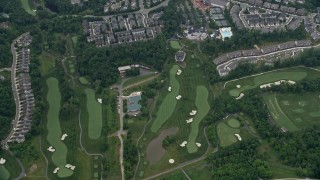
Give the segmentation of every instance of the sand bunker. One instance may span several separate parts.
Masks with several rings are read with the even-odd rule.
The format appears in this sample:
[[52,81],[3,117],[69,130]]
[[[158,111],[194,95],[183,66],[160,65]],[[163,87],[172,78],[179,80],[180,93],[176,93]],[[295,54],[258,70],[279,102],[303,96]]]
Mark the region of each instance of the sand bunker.
[[181,76],[182,70],[179,69],[176,74],[179,76],[180,74]]
[[54,174],[59,173],[57,172],[61,169],[58,167],[56,168],[55,168],[53,172]]
[[201,147],[201,143],[196,143],[197,148],[198,147]]
[[2,158],[0,158],[0,165],[2,165],[6,163],[6,159]]
[[65,167],[73,171],[75,168],[76,167],[70,164],[66,164]]
[[244,94],[242,93],[235,99],[238,100],[239,100],[243,98],[244,96]]
[[68,135],[67,134],[63,134],[61,138],[61,139],[63,142]]
[[193,122],[193,118],[191,118],[185,121],[188,123],[189,123]]
[[99,98],[97,99],[98,103],[102,104],[102,100],[103,99]]
[[147,159],[150,163],[150,165],[156,164],[164,155],[166,151],[162,146],[162,143],[164,139],[168,136],[174,135],[178,132],[178,128],[172,128],[174,127],[161,131],[160,135],[154,139],[148,144],[147,149]]
[[172,91],[172,87],[168,87],[168,91],[171,92]]
[[235,135],[238,139],[240,142],[242,140],[241,136],[239,134],[235,134]]
[[55,152],[55,147],[54,149],[51,145],[47,150],[50,152]]
[[236,85],[236,88],[239,88],[237,89],[241,88],[241,85]]
[[196,115],[197,111],[196,110],[192,110],[190,113],[191,117],[192,116]]
[[261,89],[273,86],[273,85],[277,85],[276,86],[283,84],[281,83],[287,83],[292,85],[297,83],[296,82],[289,80],[288,81],[284,80],[280,80],[278,81],[277,81],[273,83],[269,83],[261,85],[260,86]]
[[180,145],[181,147],[185,147],[187,143],[187,141],[183,141]]
[[169,163],[172,164],[174,163],[174,159],[169,159]]
[[179,100],[183,97],[180,95],[179,95],[175,98],[178,100]]

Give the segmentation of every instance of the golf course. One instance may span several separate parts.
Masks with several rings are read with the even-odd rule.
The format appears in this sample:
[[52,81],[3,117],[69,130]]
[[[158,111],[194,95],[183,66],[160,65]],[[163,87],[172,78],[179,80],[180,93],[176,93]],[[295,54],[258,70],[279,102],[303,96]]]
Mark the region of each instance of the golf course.
[[156,118],[153,122],[151,129],[152,132],[157,132],[161,127],[170,117],[174,111],[177,103],[176,97],[178,96],[180,87],[178,80],[176,78],[176,74],[179,68],[179,66],[177,65],[175,65],[171,68],[169,76],[170,86],[172,90],[172,91],[168,93],[160,106],[156,116]]
[[169,41],[170,43],[171,48],[178,50],[180,50],[182,48],[180,44],[179,45],[179,41],[175,40],[171,40]]
[[10,176],[10,174],[7,169],[6,169],[4,165],[0,165],[0,179],[3,180],[8,180]]
[[88,134],[89,138],[93,139],[97,139],[101,136],[102,124],[102,109],[101,104],[98,103],[95,97],[95,91],[92,89],[87,88],[86,90],[85,88],[85,92],[87,99],[87,110],[89,115],[88,128]]
[[199,129],[199,124],[204,117],[206,116],[209,111],[210,107],[208,103],[209,92],[208,91],[205,86],[198,86],[197,89],[195,103],[198,110],[196,116],[195,114],[194,120],[191,125],[191,130],[189,135],[188,140],[187,148],[189,153],[193,153],[197,151],[198,147],[196,145],[196,139],[198,135]]
[[222,147],[226,147],[232,144],[237,142],[237,138],[236,138],[235,134],[240,133],[240,130],[235,128],[233,128],[229,126],[224,122],[220,122],[217,126],[217,133],[220,140],[220,146]]
[[30,3],[29,0],[20,0],[22,6],[26,12],[34,16],[36,15],[36,12],[34,10],[36,9],[32,9],[29,3]]
[[64,167],[66,166],[67,161],[67,156],[68,150],[65,144],[60,139],[62,135],[60,124],[59,116],[61,103],[61,96],[59,88],[59,84],[58,79],[50,77],[52,78],[48,78],[46,82],[48,87],[47,100],[49,107],[48,106],[47,121],[47,131],[48,129],[47,139],[48,143],[56,150],[52,154],[52,158],[51,156],[52,161],[56,167],[59,167],[60,169],[57,174],[61,178],[68,177],[72,175],[73,173],[74,172]]

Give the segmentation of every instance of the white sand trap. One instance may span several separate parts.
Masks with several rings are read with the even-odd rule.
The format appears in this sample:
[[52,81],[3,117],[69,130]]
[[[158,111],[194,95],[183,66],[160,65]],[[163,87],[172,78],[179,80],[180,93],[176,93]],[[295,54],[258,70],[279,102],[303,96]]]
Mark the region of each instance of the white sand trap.
[[55,168],[53,172],[54,174],[59,173],[57,172],[61,169],[58,167],[56,168]]
[[178,100],[179,100],[183,97],[180,95],[179,95],[175,98]]
[[99,98],[97,99],[98,103],[102,104],[102,100],[103,99]]
[[180,74],[181,76],[182,70],[179,69],[176,74],[179,76]]
[[187,141],[183,141],[180,145],[181,147],[185,147],[187,143]]
[[239,134],[235,134],[235,135],[238,139],[240,142],[242,140],[241,136]]
[[70,164],[66,164],[65,167],[73,171],[74,171],[75,168],[76,167]]
[[55,147],[54,149],[51,145],[47,150],[50,152],[55,152]]
[[296,82],[294,81],[289,80],[288,83],[292,85],[296,84]]
[[172,164],[174,163],[174,159],[169,159],[169,163]]
[[196,116],[197,111],[196,110],[192,110],[190,113],[190,115],[194,116],[195,114]]
[[2,158],[0,158],[0,165],[2,165],[6,163],[6,159]]
[[198,147],[201,147],[201,143],[196,143],[197,148]]
[[236,86],[238,89],[241,88],[241,85],[236,85]]
[[261,85],[260,86],[261,89],[273,86],[273,85],[277,85],[277,86],[282,84],[283,83],[287,83],[291,85],[296,84],[296,82],[289,80],[288,81],[284,80],[281,80],[277,81],[273,83],[269,83]]
[[170,87],[168,87],[168,91],[171,92],[172,88]]
[[239,100],[244,97],[244,94],[242,93],[235,99],[238,100]]
[[61,138],[61,142],[62,140],[63,142],[68,135],[67,134],[63,134]]
[[189,123],[193,122],[193,118],[191,118],[185,121],[188,123]]

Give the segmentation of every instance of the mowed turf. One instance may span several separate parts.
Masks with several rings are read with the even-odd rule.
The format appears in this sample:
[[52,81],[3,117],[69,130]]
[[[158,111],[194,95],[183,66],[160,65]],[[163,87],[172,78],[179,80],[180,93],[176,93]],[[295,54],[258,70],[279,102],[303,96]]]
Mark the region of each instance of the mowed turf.
[[20,0],[21,4],[23,8],[23,10],[24,8],[26,12],[34,16],[36,15],[36,12],[31,9],[29,2],[29,0]]
[[66,163],[67,154],[68,150],[66,146],[60,139],[62,134],[60,125],[59,116],[60,111],[61,95],[59,89],[59,84],[58,79],[50,77],[52,78],[48,78],[46,82],[48,87],[47,100],[49,106],[47,116],[47,130],[48,128],[47,140],[51,146],[57,150],[52,154],[52,160],[55,165],[61,169],[58,171],[58,175],[60,178],[65,177],[71,176],[74,172],[64,167]]
[[[271,72],[264,74],[252,77],[250,77],[242,79],[236,81],[232,81],[226,85],[227,89],[230,89],[228,93],[232,96],[237,97],[242,93],[247,90],[253,89],[259,87],[259,86],[264,84],[271,83],[281,80],[285,80],[300,81],[306,77],[307,76],[307,72],[303,71],[303,69],[299,70],[294,69],[296,70],[279,71]],[[236,84],[241,86],[241,88],[236,88]]]
[[92,89],[87,88],[85,91],[87,99],[87,110],[89,115],[88,128],[88,134],[89,138],[93,139],[97,139],[101,136],[102,124],[102,109],[101,104],[98,103],[95,97],[95,91]]
[[197,109],[197,113],[194,118],[194,120],[191,125],[191,130],[188,139],[187,149],[189,153],[193,153],[197,151],[199,149],[198,148],[195,143],[196,143],[196,139],[198,135],[199,128],[199,124],[204,117],[206,116],[209,111],[210,107],[208,101],[209,94],[207,89],[203,86],[198,86],[197,89],[195,102]]
[[171,48],[179,50],[181,49],[181,47],[178,41],[174,40],[171,40],[170,43]]
[[90,84],[88,80],[84,77],[80,77],[79,80],[82,85],[86,85]]
[[239,128],[240,127],[240,123],[237,119],[233,118],[232,118],[227,121],[229,122],[227,122],[230,127],[235,128]]
[[240,133],[240,130],[238,129],[233,128],[229,127],[226,123],[222,122],[220,122],[217,126],[217,130],[218,136],[220,140],[220,146],[222,147],[226,147],[233,144],[233,143],[237,142],[237,138],[235,136],[236,133]]
[[0,165],[0,178],[1,180],[5,180],[9,179],[10,175],[10,174],[7,169],[6,169],[4,165]]
[[287,116],[282,110],[275,95],[269,95],[264,97],[266,103],[271,115],[276,122],[278,126],[283,127],[284,127],[290,131],[295,131],[300,129],[287,117]]
[[178,65],[175,65],[171,68],[170,73],[170,86],[172,87],[172,91],[168,93],[160,106],[155,119],[151,127],[151,131],[153,132],[157,132],[161,127],[170,117],[174,111],[177,103],[176,96],[178,96],[180,87],[178,80],[176,78],[176,74],[179,67]]

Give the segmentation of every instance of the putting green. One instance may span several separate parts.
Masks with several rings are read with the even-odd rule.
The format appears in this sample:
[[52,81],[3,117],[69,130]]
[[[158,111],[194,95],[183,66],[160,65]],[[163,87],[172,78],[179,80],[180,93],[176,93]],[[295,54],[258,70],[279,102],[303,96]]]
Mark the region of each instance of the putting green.
[[79,80],[81,84],[86,85],[90,84],[88,80],[84,77],[80,77]]
[[3,166],[5,165],[0,165],[0,179],[3,180],[8,180],[10,176],[10,175],[9,171]]
[[241,124],[240,123],[237,119],[232,118],[230,119],[229,119],[227,123],[230,127],[235,128],[239,128]]
[[[286,80],[299,81],[303,79],[307,76],[307,73],[302,71],[285,71],[281,72],[272,72],[253,77],[249,77],[247,78],[235,81],[227,85],[229,86],[233,85],[235,87],[231,87],[235,89],[230,89],[229,94],[232,96],[237,97],[243,92],[247,90],[253,89],[259,86],[264,84],[271,83],[281,80]],[[234,84],[238,84],[241,85],[241,88],[237,88],[236,89]]]
[[179,50],[181,49],[181,47],[178,41],[174,40],[171,40],[170,43],[171,48]]
[[268,108],[273,118],[280,127],[284,127],[290,131],[295,131],[300,129],[287,117],[287,116],[282,110],[279,104],[275,95],[268,95],[270,96],[265,96],[264,98]]
[[159,108],[156,118],[153,122],[151,127],[151,131],[153,132],[157,132],[166,121],[167,121],[174,111],[177,103],[176,96],[178,96],[180,87],[178,80],[176,78],[176,73],[179,68],[179,66],[177,65],[175,65],[171,68],[170,73],[170,86],[172,87],[172,91],[166,96]]
[[32,15],[35,16],[36,14],[36,12],[31,9],[29,2],[29,0],[20,0],[21,4],[23,8],[27,13]]
[[223,122],[222,122],[217,125],[217,130],[218,136],[220,140],[220,146],[222,147],[226,147],[236,142],[237,142],[237,137],[236,139],[235,134],[240,133],[240,130],[238,129],[232,128],[228,126],[228,125]]
[[196,143],[196,139],[198,135],[199,125],[199,124],[204,117],[206,116],[209,111],[210,107],[208,101],[209,94],[207,89],[203,86],[198,86],[197,89],[195,102],[197,109],[197,113],[194,118],[194,120],[191,125],[191,130],[188,139],[187,149],[189,153],[192,153],[197,152],[198,148],[195,143]]
[[92,89],[87,88],[85,91],[87,98],[87,110],[89,114],[88,127],[88,134],[91,139],[97,139],[101,136],[102,124],[102,109],[101,104],[99,104],[96,100],[95,95],[95,91]]
[[67,152],[68,150],[66,146],[60,139],[62,134],[60,125],[59,116],[60,111],[61,95],[59,89],[59,84],[58,79],[50,77],[52,78],[48,78],[46,82],[48,87],[47,99],[49,107],[48,109],[47,118],[47,128],[48,130],[47,139],[50,145],[57,150],[52,154],[52,160],[55,165],[61,169],[58,171],[58,175],[60,178],[65,177],[71,176],[74,172],[64,167],[66,163],[67,156]]

